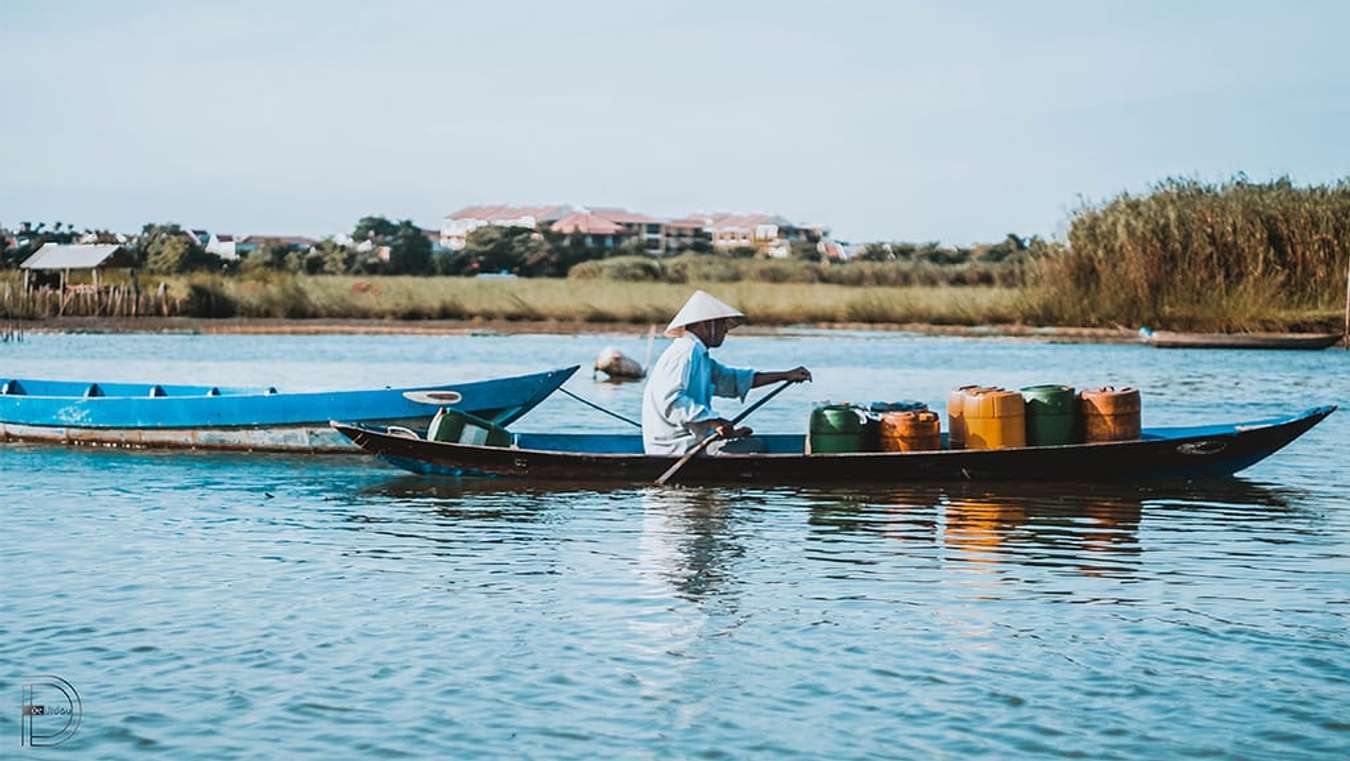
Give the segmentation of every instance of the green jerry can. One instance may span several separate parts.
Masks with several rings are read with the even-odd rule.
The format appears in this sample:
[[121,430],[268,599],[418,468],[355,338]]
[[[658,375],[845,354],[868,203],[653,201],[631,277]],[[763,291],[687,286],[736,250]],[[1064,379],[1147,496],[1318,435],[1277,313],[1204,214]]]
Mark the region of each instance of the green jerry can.
[[510,447],[513,443],[513,435],[503,427],[492,422],[452,408],[442,408],[433,419],[427,433],[427,440],[434,441],[496,447]]
[[1025,401],[1026,445],[1031,446],[1049,446],[1070,444],[1076,441],[1076,415],[1077,407],[1075,391],[1072,387],[1050,384],[1025,387],[1020,389]]
[[808,446],[808,453],[833,453],[873,451],[878,434],[876,421],[858,406],[845,403],[824,403],[816,406],[811,413]]

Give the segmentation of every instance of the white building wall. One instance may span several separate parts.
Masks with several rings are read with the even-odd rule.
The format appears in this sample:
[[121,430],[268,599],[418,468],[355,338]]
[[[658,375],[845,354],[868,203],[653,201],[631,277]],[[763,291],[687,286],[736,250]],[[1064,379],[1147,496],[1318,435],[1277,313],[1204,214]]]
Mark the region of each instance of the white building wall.
[[475,218],[452,219],[447,217],[441,229],[441,245],[452,250],[462,250],[466,244],[468,234],[475,230],[488,225],[493,225],[507,227],[523,227],[535,230],[537,223],[536,217],[530,216],[520,216],[522,217],[486,220]]

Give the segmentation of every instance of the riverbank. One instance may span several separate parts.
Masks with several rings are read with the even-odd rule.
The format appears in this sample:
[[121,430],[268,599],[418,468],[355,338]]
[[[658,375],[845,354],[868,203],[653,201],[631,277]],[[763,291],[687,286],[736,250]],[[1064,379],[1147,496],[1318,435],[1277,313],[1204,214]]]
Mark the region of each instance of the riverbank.
[[[59,291],[41,291],[42,299],[12,287],[1,289],[0,320],[36,320],[34,327],[49,321],[95,329],[102,321],[129,329],[158,329],[143,321],[182,318],[281,320],[299,322],[450,322],[457,329],[473,329],[482,324],[541,324],[543,332],[605,331],[631,325],[664,324],[697,286],[739,306],[759,328],[798,325],[860,325],[880,329],[918,325],[1026,331],[1027,327],[1137,329],[1142,326],[1047,286],[848,286],[832,283],[716,282],[667,283],[602,281],[598,279],[550,278],[366,277],[282,274],[259,278],[194,275],[164,278],[162,290],[143,281],[141,302],[154,301],[154,308],[127,309],[133,300],[101,303],[93,293],[76,293],[65,299]],[[1340,308],[1275,304],[1267,300],[1240,300],[1165,310],[1149,327],[1179,331],[1230,332],[1257,331],[1292,332],[1340,331],[1342,315]],[[77,314],[90,322],[62,322]],[[413,332],[412,324],[396,332]]]
[[[684,284],[567,278],[499,279],[394,276],[286,275],[254,277],[194,275],[164,278],[164,289],[154,288],[154,308],[142,308],[132,317],[125,302],[102,304],[84,292],[63,300],[58,293],[36,307],[36,299],[10,289],[0,319],[34,320],[33,326],[52,325],[59,330],[174,330],[158,320],[198,320],[190,330],[201,332],[237,331],[260,320],[282,321],[286,332],[471,332],[492,324],[497,332],[561,332],[631,330],[632,326],[663,325],[680,307],[694,288],[702,288],[743,309],[755,327],[823,326],[930,331],[941,326],[1020,334],[1044,328],[1088,328],[1131,333],[1140,326],[1047,286],[851,286],[827,283],[695,282]],[[1211,332],[1312,332],[1340,330],[1340,308],[1289,306],[1255,298],[1168,309],[1148,324],[1151,328]]]
[[[429,336],[542,334],[549,335],[600,334],[643,335],[654,329],[659,333],[665,324],[628,322],[602,323],[552,320],[530,321],[508,320],[374,320],[243,318],[217,319],[169,317],[111,318],[85,317],[62,317],[39,320],[24,320],[11,323],[16,333],[41,334],[130,334],[339,335],[425,335]],[[801,335],[832,331],[904,332],[921,335],[1025,339],[1064,343],[1129,343],[1137,340],[1137,332],[1123,328],[1043,327],[1010,324],[973,326],[906,323],[821,322],[808,324],[780,325],[746,324],[736,331],[742,335]]]

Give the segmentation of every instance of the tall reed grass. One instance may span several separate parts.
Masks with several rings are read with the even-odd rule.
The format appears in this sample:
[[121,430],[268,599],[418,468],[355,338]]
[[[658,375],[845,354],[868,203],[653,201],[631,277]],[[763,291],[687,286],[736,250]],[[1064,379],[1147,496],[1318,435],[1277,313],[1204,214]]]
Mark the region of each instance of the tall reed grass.
[[[704,288],[740,306],[755,323],[770,325],[827,322],[977,324],[987,322],[1017,322],[1025,297],[1020,289],[993,287],[855,287],[823,283],[715,282],[668,283],[548,278],[497,280],[451,277],[300,275],[273,273],[258,277],[191,276],[167,279],[157,310],[143,310],[142,315],[198,317],[369,319],[398,320],[438,319],[663,324],[677,311],[694,288]],[[33,310],[34,299],[4,301],[4,276],[0,274],[0,317],[45,318],[59,316],[55,306]],[[83,300],[66,301],[66,316],[128,316],[125,312],[87,311]]]
[[[542,278],[510,280],[483,280],[460,278],[318,276],[297,278],[292,282],[303,291],[303,298],[286,297],[285,303],[304,303],[309,317],[388,319],[468,319],[521,321],[542,320],[595,323],[665,323],[680,308],[693,288],[704,288],[738,305],[756,324],[779,324],[826,322],[923,322],[968,324],[973,321],[1014,322],[1022,295],[1017,289],[896,287],[862,288],[816,283],[695,282],[690,284],[638,283]],[[275,316],[276,283],[240,288],[240,284],[228,280],[220,282],[244,316]]]
[[1219,185],[1169,178],[1144,195],[1122,194],[1100,204],[1086,204],[1072,214],[1064,253],[1040,260],[1033,278],[1042,308],[1039,319],[1058,324],[1119,324],[1218,330],[1331,327],[1345,293],[1346,270],[1350,263],[1350,181],[1299,188],[1287,179],[1257,184],[1241,176]]

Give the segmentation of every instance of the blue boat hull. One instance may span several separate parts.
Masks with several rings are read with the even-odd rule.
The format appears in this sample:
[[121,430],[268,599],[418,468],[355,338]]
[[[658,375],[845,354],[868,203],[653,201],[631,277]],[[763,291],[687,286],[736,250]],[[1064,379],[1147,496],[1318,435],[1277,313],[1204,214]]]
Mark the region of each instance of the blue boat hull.
[[237,388],[119,384],[0,379],[0,440],[126,447],[154,447],[264,451],[353,452],[355,447],[327,425],[334,416],[380,426],[397,425],[423,432],[437,407],[407,400],[404,391],[456,391],[463,397],[456,407],[506,426],[545,399],[576,371],[576,366],[535,374],[445,385],[328,392],[280,393],[270,388]]

